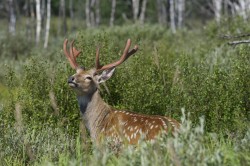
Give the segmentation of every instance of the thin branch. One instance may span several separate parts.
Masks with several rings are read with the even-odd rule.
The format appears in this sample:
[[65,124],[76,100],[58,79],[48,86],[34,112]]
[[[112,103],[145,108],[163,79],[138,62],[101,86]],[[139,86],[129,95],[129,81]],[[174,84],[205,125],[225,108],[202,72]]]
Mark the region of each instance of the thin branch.
[[250,34],[241,34],[236,36],[228,35],[220,35],[219,38],[226,39],[231,39],[240,38],[249,37],[250,35]]
[[243,40],[239,41],[236,41],[228,42],[229,45],[234,46],[238,45],[239,44],[243,44],[250,43],[250,40]]

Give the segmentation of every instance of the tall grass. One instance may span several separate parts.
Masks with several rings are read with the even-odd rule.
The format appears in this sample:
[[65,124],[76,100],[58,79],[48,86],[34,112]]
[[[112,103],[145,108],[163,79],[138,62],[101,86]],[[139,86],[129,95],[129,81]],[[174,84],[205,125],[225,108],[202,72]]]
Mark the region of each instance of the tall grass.
[[182,124],[180,133],[174,137],[161,136],[153,142],[140,142],[140,144],[136,146],[124,146],[121,152],[117,155],[107,146],[92,149],[89,141],[84,140],[79,134],[76,136],[72,135],[65,129],[46,127],[42,129],[38,129],[23,126],[24,130],[21,132],[10,127],[4,137],[0,141],[0,145],[3,149],[0,154],[1,159],[3,165],[87,165],[195,165],[249,165],[250,163],[249,153],[250,137],[250,131],[248,130],[244,137],[238,140],[227,140],[214,133],[206,134],[204,130],[205,119],[200,117],[200,123],[194,127],[188,116],[187,118],[184,113],[181,120]]
[[[0,100],[0,158],[4,165],[194,165],[250,165],[249,151],[250,135],[249,127],[250,85],[250,72],[249,45],[243,45],[233,48],[225,44],[226,42],[216,37],[216,34],[228,32],[234,33],[235,29],[229,29],[223,26],[219,28],[211,22],[204,28],[197,31],[183,30],[174,34],[160,26],[147,25],[143,28],[139,26],[131,26],[84,30],[69,38],[76,38],[76,45],[82,52],[78,62],[88,68],[94,66],[95,49],[97,45],[101,47],[101,63],[107,63],[112,62],[120,56],[127,38],[131,38],[134,44],[139,44],[139,51],[125,63],[116,69],[116,74],[107,83],[109,94],[101,87],[102,95],[107,102],[117,108],[124,108],[146,114],[157,114],[170,116],[182,122],[181,133],[175,137],[160,137],[154,143],[144,142],[137,146],[124,147],[123,151],[117,156],[106,145],[100,149],[93,146],[85,130],[82,126],[76,99],[74,93],[67,87],[66,79],[75,72],[68,65],[58,43],[63,43],[62,38],[56,41],[55,47],[48,51],[40,51],[36,48],[28,50],[17,57],[23,57],[18,61],[1,56],[5,61],[0,62],[4,67],[0,72],[1,81],[0,86],[1,91]],[[182,108],[190,112],[186,116],[181,112]],[[246,30],[248,27],[242,27],[237,30]],[[11,47],[2,48],[7,52]],[[10,46],[14,44],[10,41]]]

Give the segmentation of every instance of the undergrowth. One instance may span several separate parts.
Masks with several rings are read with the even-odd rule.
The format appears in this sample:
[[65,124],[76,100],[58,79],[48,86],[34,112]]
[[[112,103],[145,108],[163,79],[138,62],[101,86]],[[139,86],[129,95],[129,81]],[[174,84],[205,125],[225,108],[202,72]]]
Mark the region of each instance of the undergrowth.
[[[163,27],[154,25],[138,26],[130,26],[84,30],[69,38],[76,39],[75,46],[83,52],[77,62],[89,69],[94,66],[95,51],[96,46],[100,46],[102,64],[114,61],[121,55],[127,39],[131,38],[132,42],[139,45],[139,51],[116,69],[116,74],[107,82],[108,92],[101,86],[102,97],[112,106],[147,114],[166,115],[181,121],[183,125],[181,133],[175,137],[162,137],[152,144],[147,142],[142,143],[136,147],[126,147],[119,156],[114,155],[108,148],[99,149],[92,146],[88,136],[80,128],[80,116],[75,95],[67,85],[67,78],[75,72],[69,66],[62,52],[62,46],[57,46],[63,39],[58,39],[55,48],[48,51],[37,52],[38,48],[30,49],[15,48],[20,51],[19,62],[12,57],[5,58],[1,55],[4,60],[0,62],[3,70],[0,71],[0,120],[0,158],[4,165],[153,165],[192,165],[196,163],[200,165],[249,165],[250,133],[249,129],[250,87],[250,49],[248,45],[240,45],[233,48],[225,44],[227,42],[216,37],[216,34],[237,32],[234,28],[222,27],[218,28],[215,24],[211,23],[204,28],[196,31],[186,30],[180,30],[175,35]],[[13,42],[8,42],[8,47],[1,45],[5,56],[9,49],[13,46]],[[182,115],[181,108],[185,108],[189,113],[188,120]],[[237,29],[237,31],[246,30],[248,27]],[[21,43],[16,47],[21,47]]]

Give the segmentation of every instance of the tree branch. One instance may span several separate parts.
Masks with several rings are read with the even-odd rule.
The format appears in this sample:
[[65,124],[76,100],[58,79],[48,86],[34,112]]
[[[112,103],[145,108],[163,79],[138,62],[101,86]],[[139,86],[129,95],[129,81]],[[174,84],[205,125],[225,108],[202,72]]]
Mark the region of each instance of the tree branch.
[[241,34],[236,36],[228,35],[220,35],[219,37],[223,39],[234,39],[232,38],[236,39],[234,38],[240,38],[249,37],[250,35],[250,34]]
[[243,40],[239,41],[236,41],[228,42],[229,45],[234,46],[238,45],[239,44],[243,44],[250,43],[250,40]]

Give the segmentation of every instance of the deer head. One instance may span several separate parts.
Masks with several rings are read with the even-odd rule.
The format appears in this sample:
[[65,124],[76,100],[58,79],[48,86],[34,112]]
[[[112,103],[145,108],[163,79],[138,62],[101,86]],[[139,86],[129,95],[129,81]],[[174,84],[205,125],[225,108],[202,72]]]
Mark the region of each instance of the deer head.
[[76,73],[68,78],[68,83],[70,87],[74,89],[78,96],[91,94],[97,90],[95,89],[98,89],[100,83],[102,83],[109,79],[113,74],[115,70],[116,67],[121,64],[126,60],[138,50],[138,46],[136,44],[133,49],[129,51],[129,49],[131,45],[131,41],[132,40],[128,39],[124,50],[122,55],[119,60],[109,64],[105,65],[101,65],[99,59],[99,48],[97,48],[96,52],[96,56],[95,67],[89,70],[86,70],[85,68],[78,65],[76,59],[79,55],[81,52],[76,49],[73,45],[74,41],[71,42],[70,47],[68,52],[67,47],[68,40],[66,39],[63,46],[64,52],[72,68],[76,70]]

